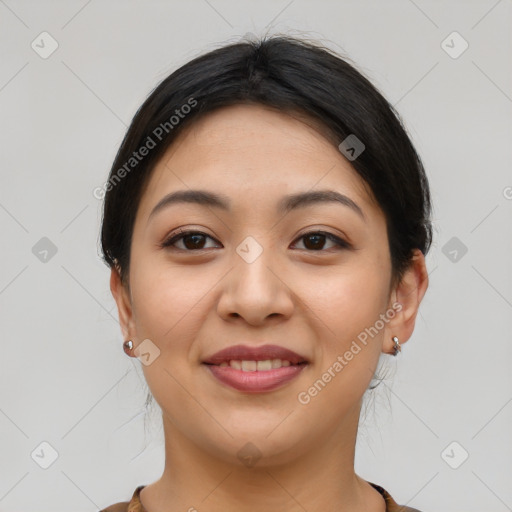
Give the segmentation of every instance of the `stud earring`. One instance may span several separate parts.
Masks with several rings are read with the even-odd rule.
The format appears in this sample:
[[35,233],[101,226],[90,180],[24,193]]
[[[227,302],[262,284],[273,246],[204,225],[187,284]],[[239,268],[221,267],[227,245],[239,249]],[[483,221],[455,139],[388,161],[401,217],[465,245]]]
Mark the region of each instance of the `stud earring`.
[[133,342],[130,340],[128,340],[123,343],[123,348],[125,353],[129,356],[131,355],[130,353],[133,348]]
[[392,339],[392,340],[394,343],[394,356],[397,356],[400,351],[401,353],[401,347],[399,342],[398,337],[394,336]]

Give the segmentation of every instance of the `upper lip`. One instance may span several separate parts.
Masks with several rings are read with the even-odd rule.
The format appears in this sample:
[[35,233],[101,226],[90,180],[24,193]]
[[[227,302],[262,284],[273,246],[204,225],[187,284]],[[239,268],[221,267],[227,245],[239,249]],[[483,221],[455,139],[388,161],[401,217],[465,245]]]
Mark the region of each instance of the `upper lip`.
[[224,349],[217,352],[202,361],[207,364],[219,365],[223,362],[228,362],[232,360],[260,361],[276,359],[287,360],[294,364],[298,364],[303,362],[307,362],[306,358],[289,349],[275,345],[264,345],[256,347],[252,347],[245,345],[235,345]]

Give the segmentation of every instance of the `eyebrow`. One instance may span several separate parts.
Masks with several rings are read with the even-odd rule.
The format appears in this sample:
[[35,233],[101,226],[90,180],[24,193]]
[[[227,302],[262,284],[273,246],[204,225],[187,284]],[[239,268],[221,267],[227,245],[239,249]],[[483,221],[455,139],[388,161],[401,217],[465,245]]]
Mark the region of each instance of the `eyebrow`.
[[[318,190],[291,194],[283,197],[278,206],[277,211],[281,214],[285,214],[293,210],[317,204],[335,202],[343,205],[351,209],[355,212],[366,222],[366,218],[363,211],[357,203],[347,196],[333,190]],[[156,214],[169,206],[181,203],[191,203],[209,207],[213,207],[226,211],[230,211],[231,207],[231,202],[228,196],[222,194],[199,190],[180,190],[168,194],[161,199],[153,209],[148,218],[148,222]]]

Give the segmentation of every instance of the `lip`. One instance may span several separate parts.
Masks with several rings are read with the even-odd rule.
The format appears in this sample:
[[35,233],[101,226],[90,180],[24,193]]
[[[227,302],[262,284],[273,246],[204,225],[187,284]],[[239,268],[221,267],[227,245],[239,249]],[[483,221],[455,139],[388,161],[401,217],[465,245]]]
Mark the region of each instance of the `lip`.
[[265,345],[257,347],[252,347],[245,345],[235,345],[224,349],[215,353],[207,358],[202,362],[209,365],[219,365],[223,362],[228,362],[232,360],[261,361],[275,359],[288,360],[292,365],[296,365],[300,363],[308,362],[306,358],[289,349],[275,345]]
[[258,393],[271,391],[281,387],[298,376],[308,364],[306,363],[264,371],[245,371],[232,368],[230,366],[224,367],[204,364],[205,368],[216,378],[221,382],[239,391],[254,393]]
[[[297,377],[308,364],[307,359],[293,351],[277,345],[265,345],[257,347],[252,347],[245,345],[236,345],[217,352],[203,361],[203,364],[212,375],[221,382],[239,391],[256,393],[271,391],[280,387]],[[229,366],[218,366],[224,362],[228,363],[232,360],[245,361],[262,361],[276,359],[291,361],[291,366],[262,371],[245,371],[236,369]]]

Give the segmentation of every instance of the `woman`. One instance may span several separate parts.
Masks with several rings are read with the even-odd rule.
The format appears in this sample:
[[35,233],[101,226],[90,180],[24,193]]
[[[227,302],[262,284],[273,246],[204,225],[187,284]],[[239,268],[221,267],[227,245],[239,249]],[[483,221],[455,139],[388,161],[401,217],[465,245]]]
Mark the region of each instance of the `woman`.
[[130,500],[105,508],[109,512],[311,510],[383,512],[417,510],[399,506],[385,489],[358,476],[354,470],[355,443],[362,400],[382,354],[396,355],[413,333],[418,308],[428,286],[425,258],[432,240],[430,191],[422,164],[394,109],[354,67],[320,44],[278,36],[227,45],[192,60],[166,78],[138,110],[121,145],[107,182],[101,238],[104,257],[111,270],[111,289],[117,304],[127,354],[140,359],[148,387],[162,410],[165,439],[165,469],[159,481],[137,487]]

